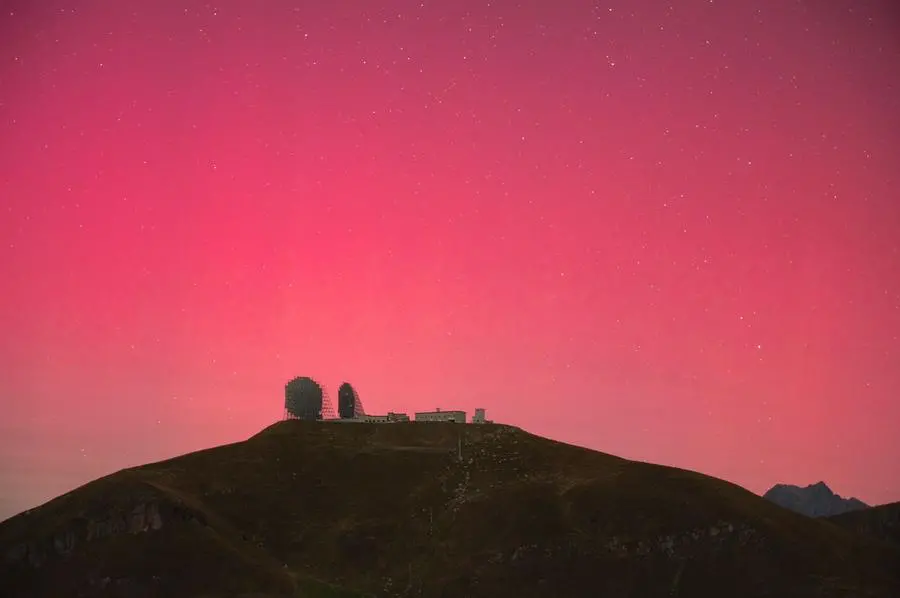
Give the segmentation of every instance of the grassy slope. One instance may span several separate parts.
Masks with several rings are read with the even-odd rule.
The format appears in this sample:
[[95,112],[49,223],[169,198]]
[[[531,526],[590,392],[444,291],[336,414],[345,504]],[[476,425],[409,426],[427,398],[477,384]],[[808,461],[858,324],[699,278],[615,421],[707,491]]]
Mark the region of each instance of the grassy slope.
[[[66,580],[87,576],[138,579],[167,596],[232,595],[251,591],[312,596],[344,595],[344,587],[375,595],[474,596],[714,595],[763,596],[772,588],[797,594],[899,596],[900,581],[888,572],[898,554],[827,522],[811,520],[777,507],[734,485],[696,473],[630,461],[541,438],[505,426],[440,424],[315,424],[293,421],[277,423],[249,440],[127,470],[92,483],[0,526],[0,555],[15,545],[53,537],[78,522],[107,517],[110,510],[129,511],[137,501],[161,503],[165,522],[160,531],[121,535],[78,545],[69,558],[52,558],[37,577],[13,567],[11,577],[32,595],[55,595],[66,589]],[[463,440],[463,462],[456,457],[459,437]]]
[[857,533],[867,534],[894,545],[900,547],[900,501],[834,516],[827,519],[835,524]]

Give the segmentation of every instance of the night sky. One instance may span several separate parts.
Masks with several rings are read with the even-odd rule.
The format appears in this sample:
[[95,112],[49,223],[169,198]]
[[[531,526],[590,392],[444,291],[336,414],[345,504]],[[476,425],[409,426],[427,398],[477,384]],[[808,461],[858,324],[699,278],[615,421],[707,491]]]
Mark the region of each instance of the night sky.
[[761,493],[774,484],[825,481],[836,491],[872,503],[900,500],[900,16],[893,0],[767,1],[473,1],[197,2],[6,0],[0,22],[0,519],[117,469],[245,438],[281,417],[285,381],[299,374],[315,377],[335,398],[341,381],[353,382],[369,412],[486,407],[489,419],[621,456],[699,470]]

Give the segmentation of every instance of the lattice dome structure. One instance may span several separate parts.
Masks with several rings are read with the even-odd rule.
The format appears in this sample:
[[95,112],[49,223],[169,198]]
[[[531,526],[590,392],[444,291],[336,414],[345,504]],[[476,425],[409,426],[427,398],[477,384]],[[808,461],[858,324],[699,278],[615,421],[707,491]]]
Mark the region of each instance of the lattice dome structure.
[[326,411],[330,411],[330,404],[326,404],[326,396],[321,386],[314,379],[307,377],[298,377],[289,381],[285,387],[285,408],[284,415],[285,419],[297,419],[309,421],[315,421],[323,419],[326,415]]

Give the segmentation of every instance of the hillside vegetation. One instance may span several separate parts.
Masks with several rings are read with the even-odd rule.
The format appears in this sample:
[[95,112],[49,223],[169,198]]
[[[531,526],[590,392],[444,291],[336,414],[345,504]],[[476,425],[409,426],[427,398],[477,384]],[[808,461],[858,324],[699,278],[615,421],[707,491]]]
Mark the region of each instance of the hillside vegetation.
[[849,512],[830,517],[829,521],[855,532],[871,536],[900,547],[900,501],[887,504]]
[[272,426],[247,440],[120,472],[98,480],[0,524],[0,584],[6,596],[266,596],[553,597],[683,596],[688,597],[815,596],[900,597],[900,550],[829,522],[797,515],[732,484],[692,472],[631,461],[538,437],[508,426],[441,423],[339,424],[287,421]]

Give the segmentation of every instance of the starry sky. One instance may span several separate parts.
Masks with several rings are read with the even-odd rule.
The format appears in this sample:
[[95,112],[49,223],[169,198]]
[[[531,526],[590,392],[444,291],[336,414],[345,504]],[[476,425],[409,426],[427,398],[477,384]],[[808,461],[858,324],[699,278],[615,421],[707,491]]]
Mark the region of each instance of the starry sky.
[[627,457],[702,471],[761,493],[774,484],[825,481],[836,491],[874,504],[900,500],[900,88],[900,13],[892,0],[478,1],[193,2],[5,0],[0,15],[0,256],[0,520],[113,470],[247,437],[282,416],[284,383],[296,374],[314,376],[335,399],[341,381],[353,382],[369,412],[486,407],[489,418],[564,441]]

